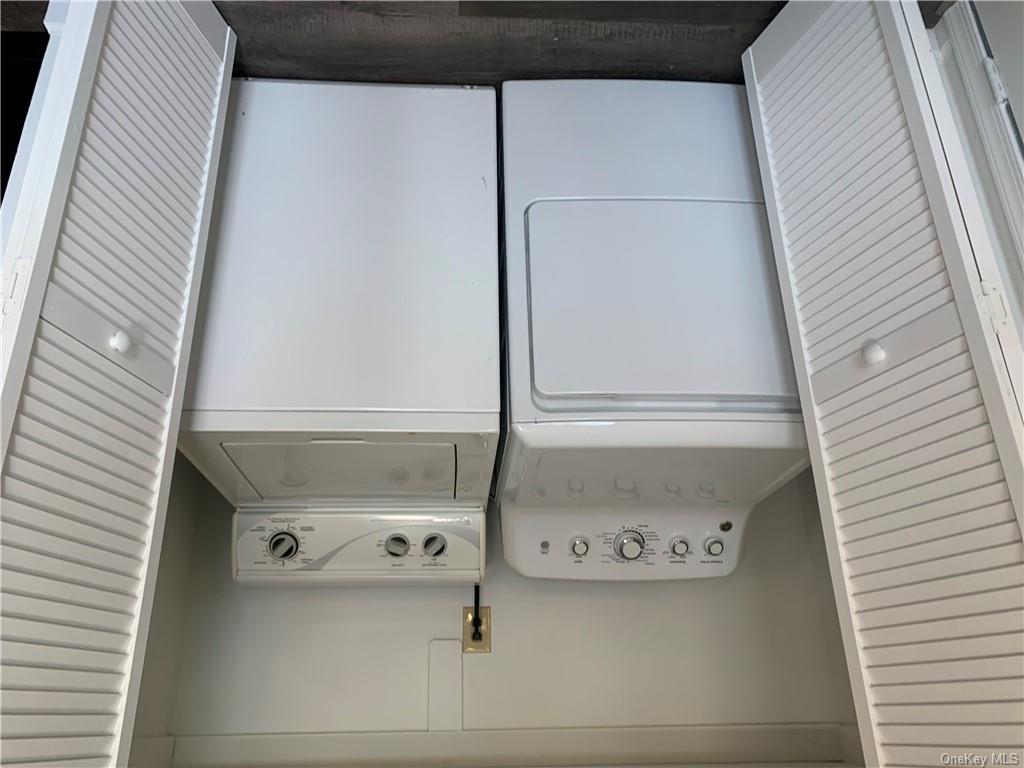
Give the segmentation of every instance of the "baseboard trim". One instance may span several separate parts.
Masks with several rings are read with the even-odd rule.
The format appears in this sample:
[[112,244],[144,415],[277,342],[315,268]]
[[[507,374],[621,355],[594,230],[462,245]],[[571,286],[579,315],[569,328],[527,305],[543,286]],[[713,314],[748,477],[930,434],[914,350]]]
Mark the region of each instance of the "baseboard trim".
[[810,764],[842,764],[843,740],[839,723],[810,725],[718,726],[460,731],[456,732],[400,732],[177,736],[173,751],[173,768],[213,768],[327,766],[373,768],[389,766],[436,766],[441,763],[452,768],[486,766],[506,768],[533,766],[694,765],[711,764],[723,768],[728,764],[801,764],[801,768],[810,768]]

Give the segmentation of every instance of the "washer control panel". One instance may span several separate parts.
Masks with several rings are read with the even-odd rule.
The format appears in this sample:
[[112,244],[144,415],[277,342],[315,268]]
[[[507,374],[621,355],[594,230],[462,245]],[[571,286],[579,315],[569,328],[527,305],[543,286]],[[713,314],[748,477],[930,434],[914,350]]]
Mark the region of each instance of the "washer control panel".
[[584,515],[577,511],[523,510],[503,520],[504,553],[510,565],[524,575],[549,578],[627,580],[673,579],[723,576],[732,572],[738,564],[744,529],[749,509],[704,508],[637,511],[631,514],[622,510],[588,510]]
[[369,582],[447,582],[476,583],[482,578],[485,548],[483,510],[479,506],[432,508],[423,507],[333,508],[274,506],[240,507],[233,519],[233,563],[235,579],[242,583],[308,586]]

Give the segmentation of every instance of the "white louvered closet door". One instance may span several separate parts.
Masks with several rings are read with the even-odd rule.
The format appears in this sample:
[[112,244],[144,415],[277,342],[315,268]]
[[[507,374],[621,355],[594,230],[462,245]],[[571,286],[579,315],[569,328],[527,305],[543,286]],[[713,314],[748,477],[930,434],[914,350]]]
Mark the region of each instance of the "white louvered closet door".
[[21,141],[24,180],[5,213],[5,276],[17,274],[19,282],[5,285],[4,342],[2,507],[0,517],[0,761],[5,765],[127,765],[150,612],[230,79],[235,38],[211,4],[205,2],[50,3],[51,72],[37,90],[38,130]]
[[868,765],[937,766],[948,755],[1020,753],[1024,739],[1024,551],[1021,539],[1021,413],[1012,384],[1021,376],[1019,340],[998,313],[999,286],[986,236],[976,225],[978,209],[948,112],[916,3],[790,3],[743,58],[776,256],[865,756]]

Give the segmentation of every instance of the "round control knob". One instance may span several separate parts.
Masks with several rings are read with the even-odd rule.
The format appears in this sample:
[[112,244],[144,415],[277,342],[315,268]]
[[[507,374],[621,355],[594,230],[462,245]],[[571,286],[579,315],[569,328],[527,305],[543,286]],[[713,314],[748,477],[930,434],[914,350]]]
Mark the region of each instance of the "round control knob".
[[589,551],[589,543],[585,537],[574,537],[570,544],[571,553],[578,557],[584,557]]
[[407,537],[401,534],[392,534],[385,539],[384,548],[386,553],[391,556],[396,557],[404,557],[408,552],[410,547],[410,543]]
[[636,560],[642,555],[645,542],[641,534],[635,531],[624,531],[617,536],[614,542],[614,549],[617,554],[624,559],[629,560]]
[[447,541],[443,535],[437,533],[433,533],[427,535],[424,539],[422,545],[424,553],[431,557],[437,557],[441,555],[446,551],[447,545]]
[[270,536],[267,546],[269,554],[276,559],[284,561],[293,559],[299,553],[299,542],[297,538],[293,533],[286,531],[278,531]]
[[678,556],[684,556],[688,554],[690,548],[688,541],[684,538],[679,537],[672,540],[670,544],[670,550],[673,555]]
[[724,544],[720,539],[712,538],[705,541],[704,548],[707,554],[716,557],[721,555],[724,550]]

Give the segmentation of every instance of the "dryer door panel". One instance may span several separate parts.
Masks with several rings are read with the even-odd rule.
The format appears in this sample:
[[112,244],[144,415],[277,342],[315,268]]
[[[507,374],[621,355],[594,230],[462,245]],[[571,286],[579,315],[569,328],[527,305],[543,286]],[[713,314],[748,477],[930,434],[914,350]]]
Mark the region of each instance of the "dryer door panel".
[[404,497],[419,499],[453,499],[455,491],[456,452],[454,444],[376,442],[336,440],[314,440],[303,442],[258,442],[222,444],[223,450],[260,496],[266,500],[313,499],[317,498]]
[[762,203],[695,199],[660,200],[595,200],[542,200],[528,207],[527,242],[531,350],[534,398],[551,409],[582,398],[611,399],[626,407],[648,403],[700,403],[702,408],[754,403],[777,408],[795,405],[796,388],[771,261],[768,228]]

